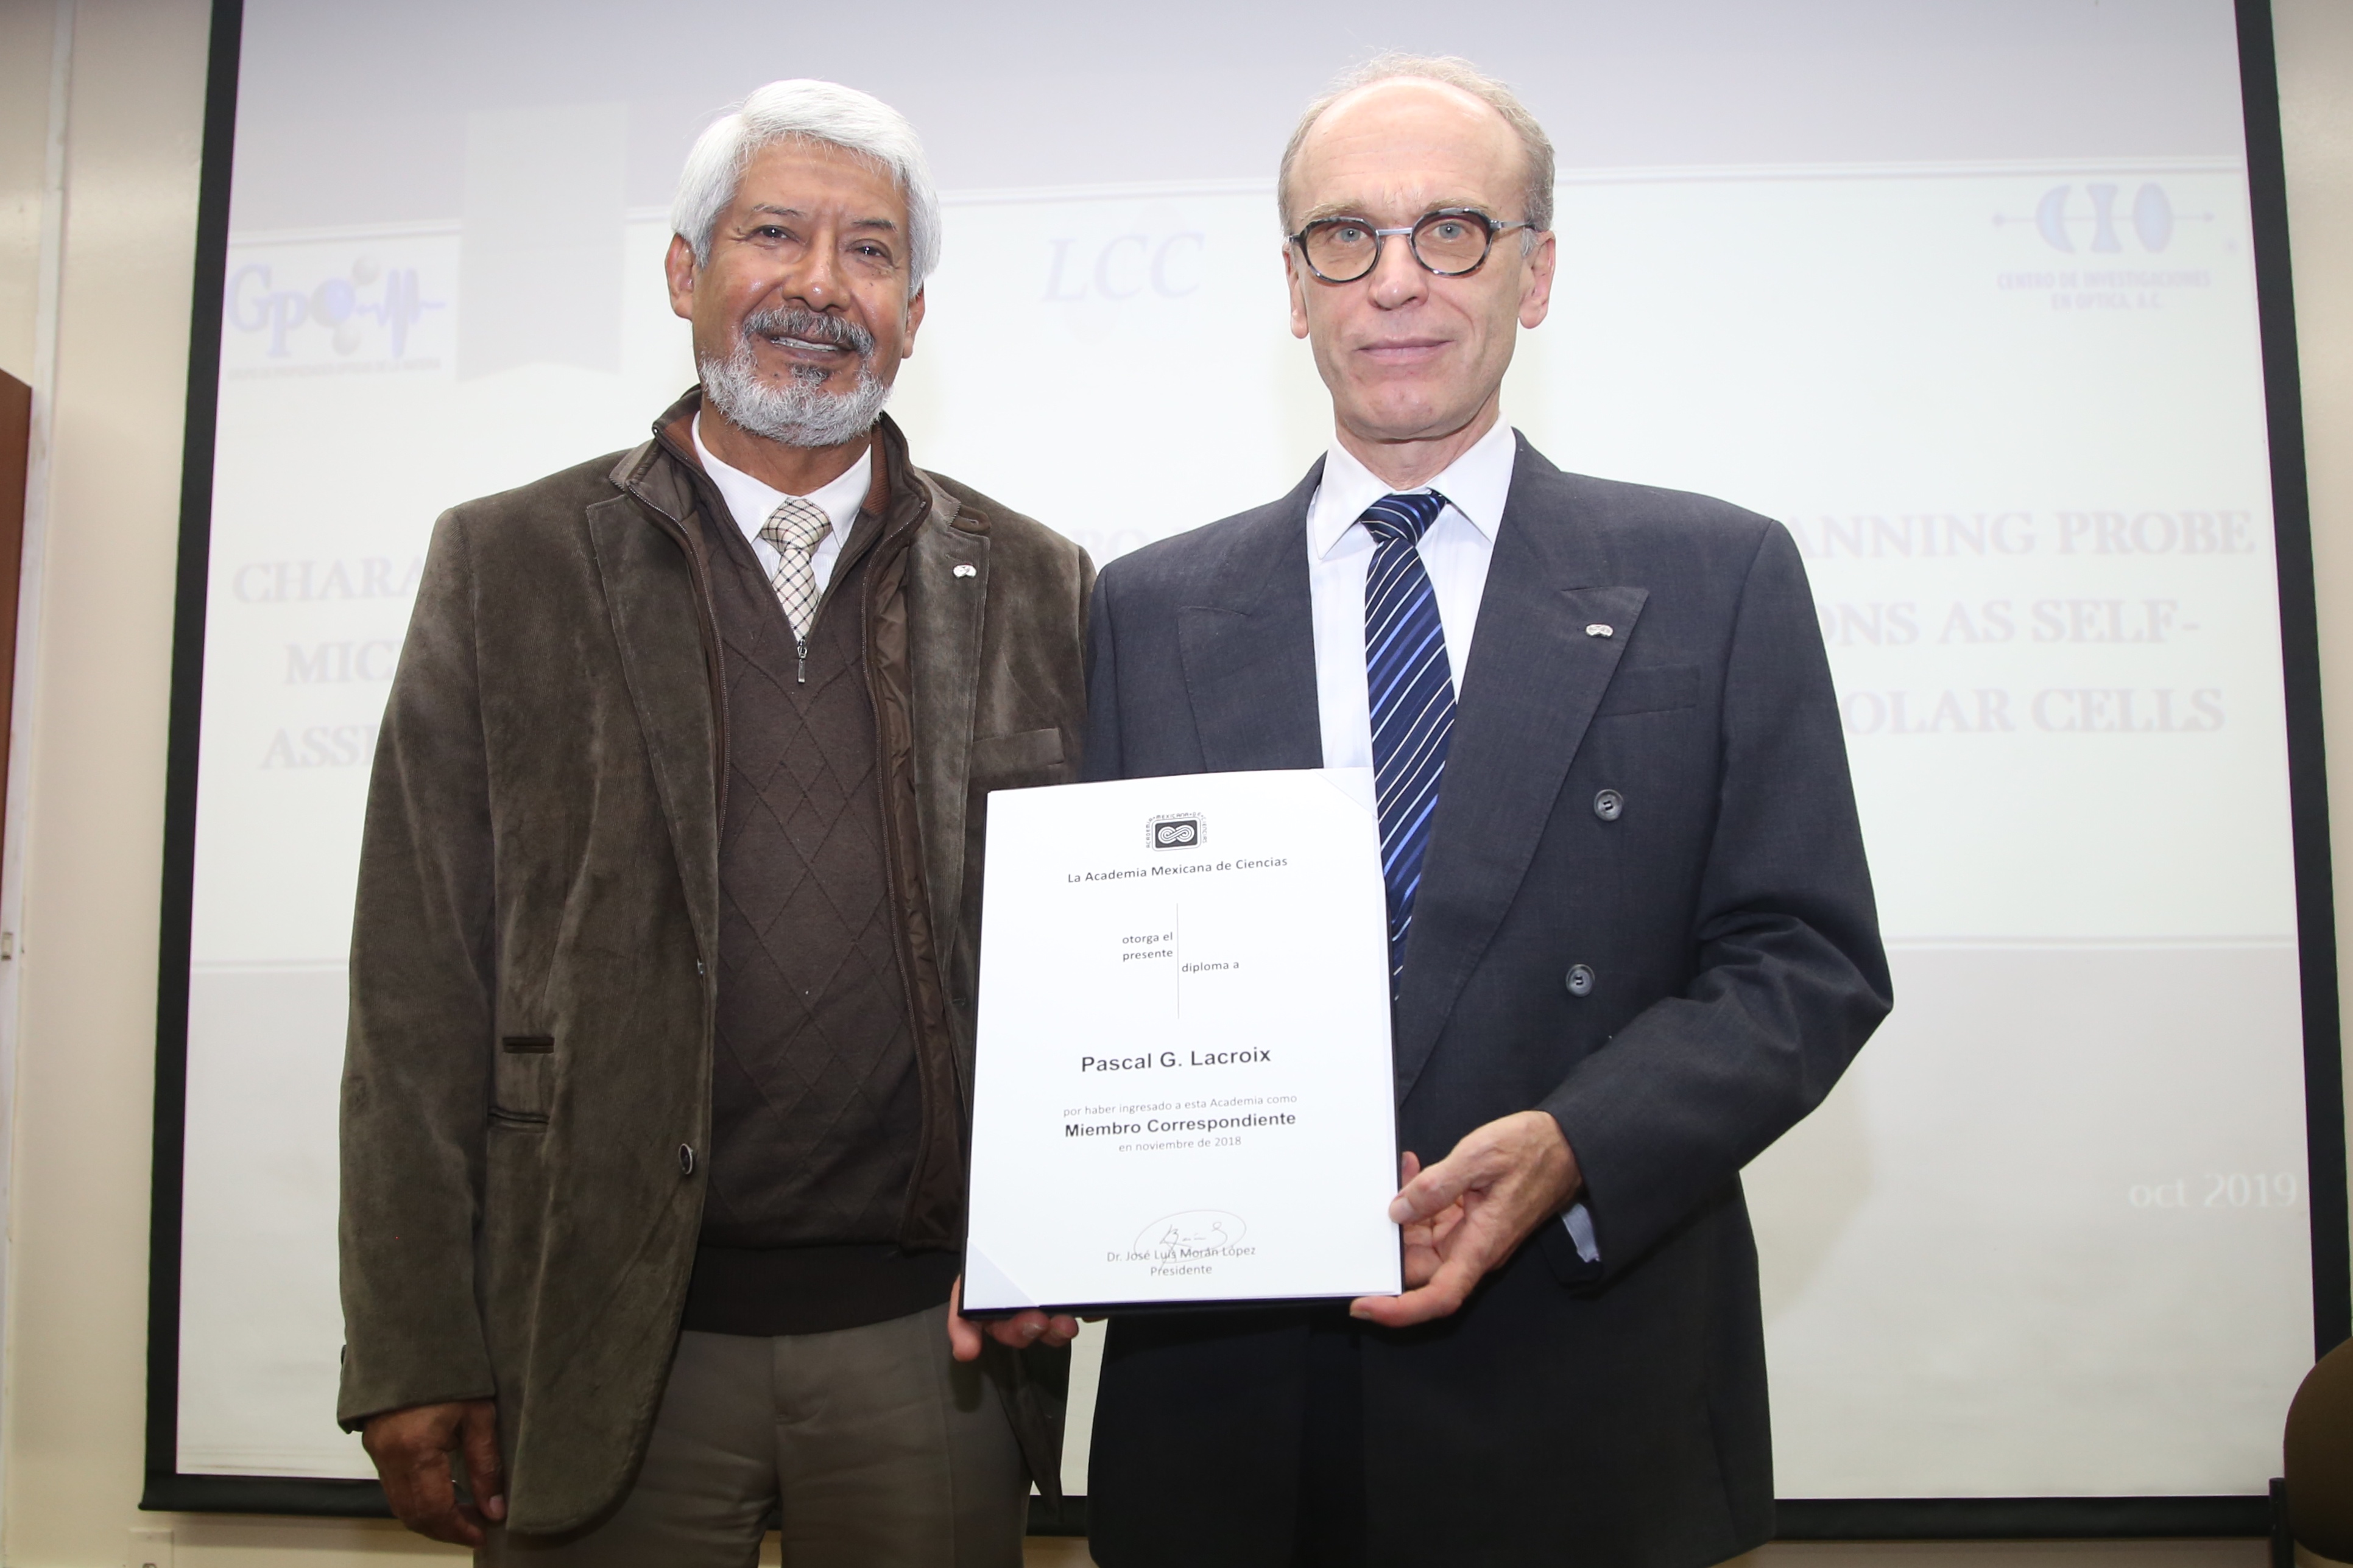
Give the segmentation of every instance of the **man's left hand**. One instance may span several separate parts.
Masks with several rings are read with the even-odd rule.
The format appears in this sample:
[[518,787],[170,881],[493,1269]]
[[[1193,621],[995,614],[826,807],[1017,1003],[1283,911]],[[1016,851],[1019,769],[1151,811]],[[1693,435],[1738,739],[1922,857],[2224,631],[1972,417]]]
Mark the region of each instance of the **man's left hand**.
[[1528,1236],[1569,1206],[1583,1184],[1577,1162],[1553,1116],[1528,1110],[1489,1122],[1467,1134],[1446,1158],[1424,1171],[1412,1152],[1403,1155],[1400,1191],[1390,1205],[1390,1217],[1404,1229],[1406,1292],[1398,1297],[1360,1297],[1350,1305],[1353,1317],[1397,1329],[1441,1318],[1458,1310],[1482,1279],[1507,1260]]
[[1015,1350],[1036,1346],[1053,1348],[1068,1345],[1080,1331],[1078,1320],[1067,1315],[1049,1316],[1037,1309],[1024,1311],[1007,1319],[989,1321],[984,1325],[966,1319],[961,1314],[961,1277],[953,1285],[946,1324],[953,1357],[961,1363],[977,1360],[984,1348],[983,1333]]

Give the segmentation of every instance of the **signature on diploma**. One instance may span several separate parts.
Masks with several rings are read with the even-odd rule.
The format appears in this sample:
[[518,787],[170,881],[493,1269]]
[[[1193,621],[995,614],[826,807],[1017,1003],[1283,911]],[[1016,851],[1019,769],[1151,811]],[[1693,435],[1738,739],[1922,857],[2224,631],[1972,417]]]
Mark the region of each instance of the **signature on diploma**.
[[1106,1262],[1145,1265],[1153,1276],[1200,1276],[1216,1274],[1222,1261],[1246,1259],[1257,1253],[1257,1247],[1240,1245],[1249,1226],[1242,1218],[1228,1211],[1193,1210],[1167,1215],[1146,1226],[1125,1253],[1108,1251]]
[[1136,1251],[1176,1257],[1221,1253],[1240,1242],[1249,1229],[1245,1221],[1229,1212],[1200,1210],[1177,1213],[1152,1222],[1136,1238]]

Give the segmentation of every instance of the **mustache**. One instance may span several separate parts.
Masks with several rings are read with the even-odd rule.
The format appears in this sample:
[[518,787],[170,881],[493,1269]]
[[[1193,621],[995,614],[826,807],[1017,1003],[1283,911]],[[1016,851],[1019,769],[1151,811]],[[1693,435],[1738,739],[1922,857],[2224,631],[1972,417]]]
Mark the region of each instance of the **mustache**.
[[871,357],[875,346],[874,336],[854,321],[796,307],[769,309],[755,312],[744,320],[742,330],[744,339],[787,337],[848,351],[863,359]]

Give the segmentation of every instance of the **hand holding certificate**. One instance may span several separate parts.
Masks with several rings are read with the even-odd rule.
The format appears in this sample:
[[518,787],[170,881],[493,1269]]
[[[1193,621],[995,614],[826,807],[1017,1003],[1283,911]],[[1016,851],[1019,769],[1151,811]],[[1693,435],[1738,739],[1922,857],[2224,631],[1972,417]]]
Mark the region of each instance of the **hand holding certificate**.
[[1400,1289],[1398,1233],[1388,1212],[1398,1184],[1385,903],[1368,770],[1204,774],[997,793],[990,798],[965,1311],[1385,1296]]

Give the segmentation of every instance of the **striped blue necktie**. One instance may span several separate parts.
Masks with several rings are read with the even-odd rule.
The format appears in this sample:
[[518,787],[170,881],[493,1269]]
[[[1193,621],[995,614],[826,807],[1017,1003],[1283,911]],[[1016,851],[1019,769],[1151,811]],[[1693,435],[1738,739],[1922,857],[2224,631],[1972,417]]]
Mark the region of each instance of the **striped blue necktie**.
[[1377,543],[1366,584],[1366,638],[1371,732],[1387,899],[1393,991],[1400,971],[1454,717],[1455,691],[1434,592],[1417,544],[1448,502],[1435,491],[1388,495],[1366,510],[1360,520]]

